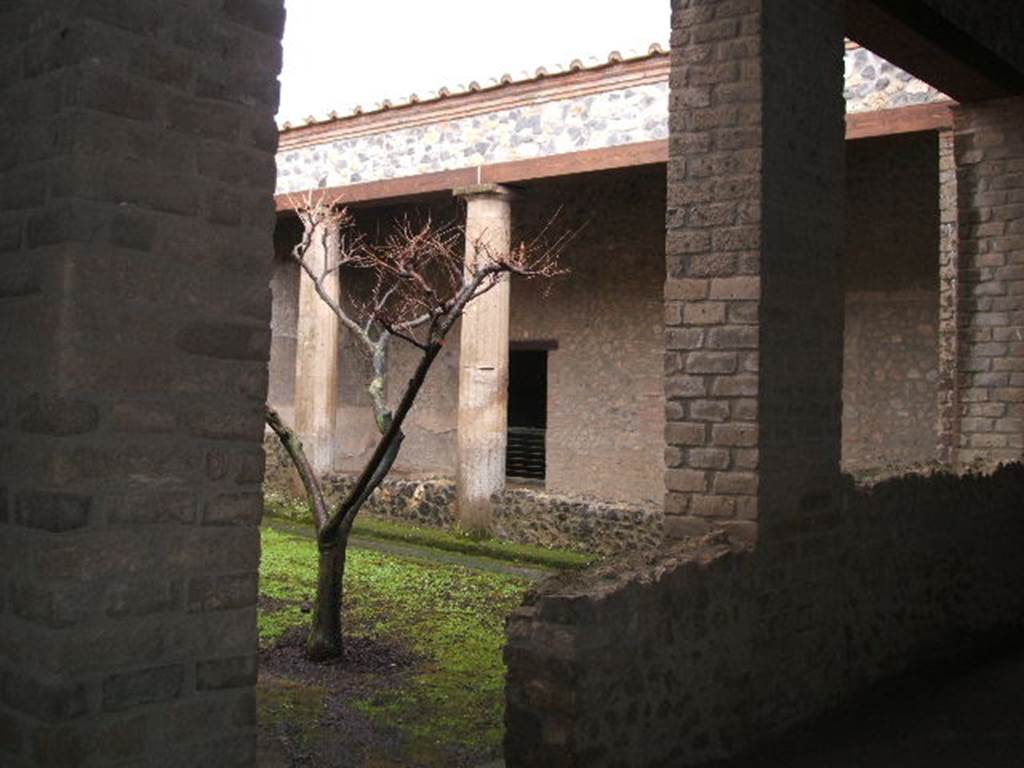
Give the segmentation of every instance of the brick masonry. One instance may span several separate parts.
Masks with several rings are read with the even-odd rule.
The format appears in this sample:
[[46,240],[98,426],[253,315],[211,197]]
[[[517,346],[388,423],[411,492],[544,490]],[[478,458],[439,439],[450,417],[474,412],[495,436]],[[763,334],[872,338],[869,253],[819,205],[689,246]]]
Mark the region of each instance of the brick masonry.
[[959,208],[958,331],[959,463],[966,465],[1018,460],[1024,455],[1024,274],[1024,139],[1019,128],[1024,120],[1024,99],[1018,97],[963,106],[955,112],[955,152]]
[[[756,2],[717,3],[677,2],[673,4],[672,134],[668,175],[666,324],[667,464],[666,524],[669,535],[689,535],[709,528],[711,519],[751,538],[768,515],[785,528],[796,492],[823,500],[839,462],[842,309],[839,264],[843,231],[840,213],[843,185],[842,23],[830,4],[787,4],[786,9]],[[762,49],[762,36],[774,35],[772,51]]]
[[224,766],[253,764],[255,745],[255,609],[263,455],[260,445],[267,380],[270,258],[277,132],[274,125],[283,7],[274,2],[175,5],[145,1],[128,3],[6,3],[0,12],[0,355],[0,765]]

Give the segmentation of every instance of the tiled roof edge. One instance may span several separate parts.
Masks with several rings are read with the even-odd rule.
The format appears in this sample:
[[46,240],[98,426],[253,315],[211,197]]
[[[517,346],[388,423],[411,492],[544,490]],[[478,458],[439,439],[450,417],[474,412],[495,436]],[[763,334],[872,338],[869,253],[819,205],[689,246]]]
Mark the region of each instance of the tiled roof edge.
[[278,126],[282,133],[319,125],[335,123],[369,114],[381,113],[427,103],[443,101],[485,91],[492,91],[524,83],[536,82],[548,78],[560,78],[583,72],[595,71],[620,64],[670,56],[670,51],[667,45],[652,43],[645,52],[628,51],[624,54],[618,51],[611,51],[604,60],[594,57],[583,59],[574,59],[564,66],[538,67],[532,72],[523,72],[516,76],[506,73],[482,83],[475,80],[452,88],[445,86],[426,94],[413,93],[403,99],[391,100],[386,99],[369,107],[357,105],[344,113],[333,111],[322,117],[311,115],[299,122],[289,120],[281,122]]

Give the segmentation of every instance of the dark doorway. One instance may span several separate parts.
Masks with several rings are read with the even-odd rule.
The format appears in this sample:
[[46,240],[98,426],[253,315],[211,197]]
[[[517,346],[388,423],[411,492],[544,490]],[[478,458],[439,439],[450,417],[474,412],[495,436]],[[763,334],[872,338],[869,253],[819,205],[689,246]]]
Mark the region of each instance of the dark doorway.
[[520,349],[512,348],[509,353],[508,428],[506,458],[506,476],[513,479],[544,480],[546,473],[545,444],[546,440],[547,368],[548,349]]

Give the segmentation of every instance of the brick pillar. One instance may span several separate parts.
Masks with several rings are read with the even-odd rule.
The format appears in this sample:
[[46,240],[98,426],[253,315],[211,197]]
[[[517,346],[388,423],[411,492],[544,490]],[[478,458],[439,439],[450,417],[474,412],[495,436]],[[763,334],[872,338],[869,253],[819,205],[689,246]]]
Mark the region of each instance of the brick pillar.
[[[339,340],[340,326],[338,318],[317,292],[312,279],[303,271],[300,275],[297,336],[294,408],[296,428],[308,458],[317,471],[322,473],[333,469],[339,369]],[[310,241],[310,247],[306,260],[317,274],[337,264],[340,233],[336,226],[322,234],[318,229],[328,225],[320,221]],[[336,302],[340,297],[339,275],[336,271],[324,281],[324,288]]]
[[[506,275],[499,284],[470,304],[463,315],[460,331],[459,388],[457,427],[457,513],[459,524],[471,530],[488,531],[492,520],[491,495],[504,489],[506,451],[510,286]],[[509,193],[500,186],[490,185],[456,191],[466,200],[466,265],[471,265],[487,250],[496,254],[507,253],[510,246],[511,230],[511,208]]]
[[963,105],[955,110],[955,147],[959,204],[960,304],[960,424],[959,459],[962,466],[1020,460],[1024,454],[1024,175],[1024,98],[1019,97]]
[[838,472],[840,449],[842,314],[839,262],[843,237],[844,135],[842,2],[673,1],[673,13],[666,299],[667,489],[666,506],[668,534],[678,536],[704,531],[714,523],[753,538],[759,524],[804,525],[829,508],[830,491]]
[[959,394],[960,364],[960,260],[958,242],[958,204],[956,164],[954,154],[954,134],[952,130],[944,130],[939,133],[939,277],[940,305],[939,328],[937,458],[943,465],[957,467],[960,432],[960,399]]
[[275,125],[283,4],[256,3],[181,4],[131,3],[7,3],[0,15],[0,259],[0,765],[242,766],[255,763],[256,600],[263,465],[262,440],[269,339],[269,275],[272,251]]

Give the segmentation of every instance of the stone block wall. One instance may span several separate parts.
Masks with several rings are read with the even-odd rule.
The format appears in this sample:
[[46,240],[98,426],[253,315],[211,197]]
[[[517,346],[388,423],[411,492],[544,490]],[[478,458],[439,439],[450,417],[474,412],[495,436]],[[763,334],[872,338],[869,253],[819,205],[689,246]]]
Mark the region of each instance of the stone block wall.
[[283,10],[281,2],[172,4],[143,1],[127,3],[5,3],[0,10],[0,565],[0,765],[252,766],[255,747],[256,599],[263,456],[261,448],[269,340],[269,294],[277,89]]
[[959,367],[959,461],[964,465],[1018,460],[1024,453],[1024,135],[1019,128],[1024,122],[1024,97],[969,104],[955,110],[954,138],[959,206],[959,288],[958,297]]
[[659,551],[610,560],[591,572],[545,583],[510,617],[505,655],[507,664],[506,761],[510,767],[692,765],[738,753],[761,738],[836,705],[872,681],[922,661],[965,649],[998,633],[1024,629],[1024,597],[1019,588],[1024,572],[1017,545],[1024,533],[1019,491],[1024,479],[1024,467],[1015,464],[988,476],[907,476],[864,490],[847,483],[836,495],[838,527],[796,543],[762,545],[754,552],[734,547],[722,533],[669,546]]

